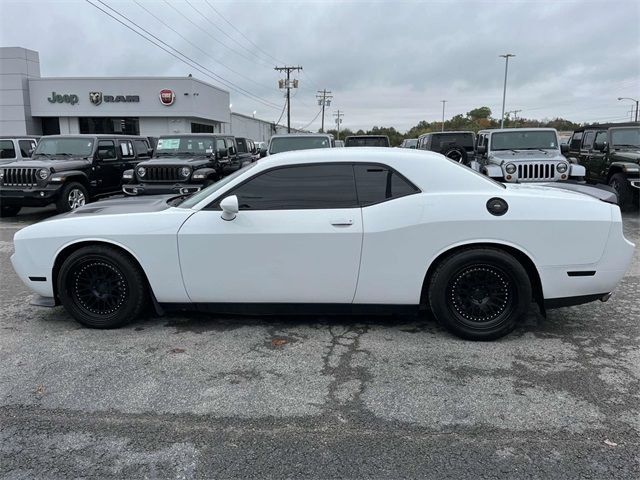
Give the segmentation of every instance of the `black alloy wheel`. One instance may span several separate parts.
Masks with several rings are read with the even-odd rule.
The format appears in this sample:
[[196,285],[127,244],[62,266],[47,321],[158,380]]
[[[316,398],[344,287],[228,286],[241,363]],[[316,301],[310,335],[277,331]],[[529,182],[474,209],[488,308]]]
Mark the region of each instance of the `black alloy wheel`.
[[124,325],[139,315],[144,305],[146,297],[146,282],[140,268],[131,258],[120,251],[108,246],[89,246],[72,253],[63,263],[57,279],[58,293],[62,304],[76,320],[84,325],[95,328],[114,328]]
[[454,334],[466,339],[477,340],[489,340],[501,337],[512,331],[520,318],[524,316],[528,310],[532,297],[531,281],[526,270],[518,260],[508,253],[497,248],[485,247],[465,249],[451,255],[440,262],[432,276],[428,288],[429,305],[438,322]]

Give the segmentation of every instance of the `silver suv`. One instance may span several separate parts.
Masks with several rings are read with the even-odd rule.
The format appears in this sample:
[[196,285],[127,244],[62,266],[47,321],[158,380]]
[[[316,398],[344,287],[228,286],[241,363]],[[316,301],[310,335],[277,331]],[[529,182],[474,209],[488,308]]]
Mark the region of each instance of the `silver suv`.
[[475,157],[471,167],[490,177],[500,181],[512,183],[539,182],[551,182],[571,180],[584,180],[585,172],[584,167],[569,162],[563,155],[568,149],[566,144],[561,146],[558,140],[557,130],[550,128],[512,128],[480,131],[477,136]]
[[8,137],[0,137],[0,165],[22,160],[30,158],[37,145],[37,139],[34,137],[25,136],[17,137]]

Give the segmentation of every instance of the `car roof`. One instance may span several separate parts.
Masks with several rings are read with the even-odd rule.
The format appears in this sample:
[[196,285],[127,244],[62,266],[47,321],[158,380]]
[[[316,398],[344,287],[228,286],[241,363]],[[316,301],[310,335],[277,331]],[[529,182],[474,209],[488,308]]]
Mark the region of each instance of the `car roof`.
[[555,128],[547,127],[532,127],[526,128],[515,128],[493,129],[487,129],[481,130],[477,133],[497,133],[519,131],[552,131],[557,133],[557,130]]
[[636,127],[640,126],[640,122],[625,122],[621,123],[607,123],[590,125],[586,125],[574,130],[574,132],[578,132],[588,130],[605,130],[610,128],[627,127]]
[[423,137],[427,135],[431,135],[452,134],[470,134],[475,135],[475,132],[471,131],[442,131],[440,132],[427,132],[423,134],[420,135],[419,138]]
[[109,138],[107,139],[116,138],[126,138],[147,139],[147,137],[139,135],[115,134],[57,134],[55,135],[46,135],[41,137],[41,139],[54,138]]
[[289,133],[285,134],[276,134],[271,137],[272,139],[275,138],[298,137],[331,137],[331,135],[330,134],[322,133]]
[[345,138],[345,139],[354,138],[388,138],[388,135],[381,134],[379,135],[350,135],[346,137]]
[[172,138],[179,137],[233,137],[233,134],[213,133],[177,133],[173,134],[162,134],[157,138],[170,137],[174,137]]

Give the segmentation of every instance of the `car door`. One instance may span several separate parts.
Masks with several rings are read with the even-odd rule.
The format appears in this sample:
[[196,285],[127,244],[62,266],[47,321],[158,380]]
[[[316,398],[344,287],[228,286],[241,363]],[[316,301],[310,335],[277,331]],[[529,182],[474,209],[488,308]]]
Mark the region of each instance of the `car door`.
[[221,196],[237,195],[240,209],[233,221],[223,221],[218,205],[220,198],[206,209],[198,211],[185,222],[177,235],[183,279],[189,296],[193,302],[302,303],[351,303],[354,297],[358,274],[363,231],[361,213],[357,203],[352,165],[342,164],[302,165],[279,167],[260,173]]
[[606,183],[607,179],[607,152],[595,147],[601,145],[607,142],[607,130],[603,130],[596,133],[590,155],[590,168],[587,172],[591,181],[602,183]]
[[580,163],[585,166],[586,172],[586,176],[587,180],[591,181],[595,181],[597,177],[597,171],[594,171],[594,166],[592,161],[593,151],[593,142],[595,138],[595,131],[586,131],[583,136],[582,143],[580,149]]
[[120,189],[123,171],[122,166],[122,161],[117,152],[116,145],[114,140],[99,140],[96,153],[97,157],[96,162],[96,167],[94,172],[95,178],[90,179],[95,182],[100,193],[116,191]]

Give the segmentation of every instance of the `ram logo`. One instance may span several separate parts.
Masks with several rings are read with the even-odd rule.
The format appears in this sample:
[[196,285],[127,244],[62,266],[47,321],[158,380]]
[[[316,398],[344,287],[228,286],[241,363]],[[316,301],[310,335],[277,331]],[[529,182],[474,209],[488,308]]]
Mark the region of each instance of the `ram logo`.
[[102,92],[90,92],[89,94],[90,102],[96,106],[101,104],[103,99]]

